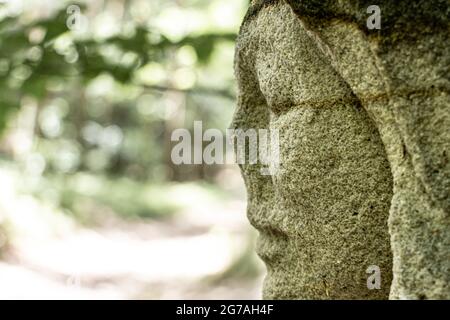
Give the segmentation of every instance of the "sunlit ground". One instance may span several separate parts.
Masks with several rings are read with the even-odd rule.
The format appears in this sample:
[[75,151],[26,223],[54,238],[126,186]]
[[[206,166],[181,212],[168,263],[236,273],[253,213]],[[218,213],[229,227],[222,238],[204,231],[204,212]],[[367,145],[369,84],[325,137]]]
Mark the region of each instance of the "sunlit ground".
[[[175,203],[183,207],[168,218],[154,219],[127,219],[105,213],[94,226],[84,227],[46,201],[25,193],[23,183],[30,184],[13,165],[0,168],[0,219],[5,227],[0,236],[3,257],[0,261],[0,299],[26,298],[55,299],[233,299],[260,299],[261,268],[252,251],[253,240],[246,220],[244,199],[237,197],[223,199],[210,193],[199,184],[175,184],[167,187]],[[236,172],[230,171],[228,179],[238,179]],[[10,244],[4,241],[7,231]]]

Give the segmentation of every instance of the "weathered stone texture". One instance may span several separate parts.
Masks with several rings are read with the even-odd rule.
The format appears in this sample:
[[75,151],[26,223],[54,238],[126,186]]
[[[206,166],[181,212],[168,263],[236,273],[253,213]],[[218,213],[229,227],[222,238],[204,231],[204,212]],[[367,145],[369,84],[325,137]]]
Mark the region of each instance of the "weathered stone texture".
[[[232,126],[238,128],[276,128],[280,130],[281,166],[274,176],[261,176],[257,166],[242,166],[243,173],[248,191],[248,213],[250,221],[260,232],[258,252],[266,263],[268,271],[263,294],[268,298],[387,298],[390,290],[390,298],[450,298],[450,164],[448,160],[450,149],[450,125],[449,72],[450,64],[449,1],[378,1],[382,14],[382,27],[380,31],[366,29],[368,1],[317,1],[271,0],[254,2],[242,25],[236,48],[236,72],[239,88],[238,106]],[[365,268],[377,264],[382,270],[382,290],[367,290]]]

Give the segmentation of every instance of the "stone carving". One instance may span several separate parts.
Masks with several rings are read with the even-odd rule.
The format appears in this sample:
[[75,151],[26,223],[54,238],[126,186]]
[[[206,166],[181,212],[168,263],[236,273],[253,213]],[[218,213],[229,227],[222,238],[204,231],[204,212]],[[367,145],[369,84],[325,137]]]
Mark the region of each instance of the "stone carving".
[[[271,176],[262,176],[257,165],[241,165],[248,192],[248,218],[260,233],[256,249],[268,268],[263,291],[266,298],[331,299],[450,299],[450,165],[448,160],[450,149],[450,78],[450,6],[448,1],[377,1],[381,11],[381,29],[368,29],[366,25],[368,1],[258,0],[253,2],[242,24],[236,47],[235,71],[238,82],[238,104],[232,128],[263,128],[278,129],[280,136],[280,168]],[[380,288],[368,288],[368,269],[371,265],[379,268],[381,280]]]

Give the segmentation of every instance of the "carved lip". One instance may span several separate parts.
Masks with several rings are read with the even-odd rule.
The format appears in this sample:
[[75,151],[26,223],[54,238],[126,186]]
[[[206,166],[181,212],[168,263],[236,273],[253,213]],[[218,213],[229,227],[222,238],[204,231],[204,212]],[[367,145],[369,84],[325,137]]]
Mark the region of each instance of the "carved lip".
[[288,238],[286,233],[282,232],[277,229],[264,227],[266,228],[259,229],[259,235],[256,244],[256,251],[258,255],[266,264],[270,265],[284,259],[288,253]]

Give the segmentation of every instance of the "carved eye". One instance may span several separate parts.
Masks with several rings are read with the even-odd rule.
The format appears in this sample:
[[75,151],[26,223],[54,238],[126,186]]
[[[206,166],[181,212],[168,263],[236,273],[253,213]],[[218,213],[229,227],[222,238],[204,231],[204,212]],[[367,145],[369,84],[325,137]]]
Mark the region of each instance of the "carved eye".
[[285,98],[286,99],[275,101],[271,101],[268,105],[270,110],[275,116],[279,116],[287,112],[293,108],[295,104],[291,99]]

